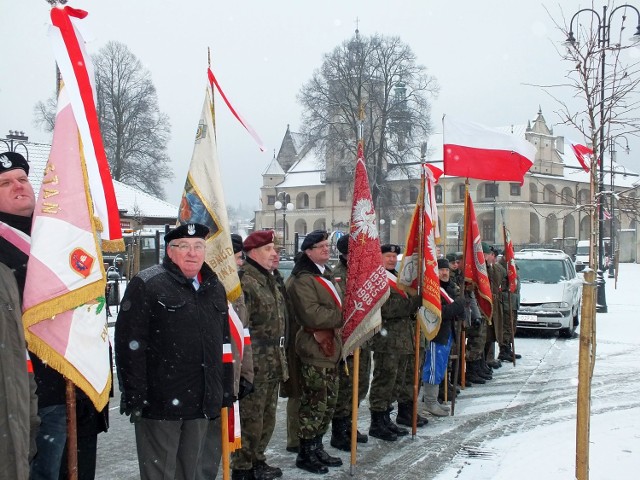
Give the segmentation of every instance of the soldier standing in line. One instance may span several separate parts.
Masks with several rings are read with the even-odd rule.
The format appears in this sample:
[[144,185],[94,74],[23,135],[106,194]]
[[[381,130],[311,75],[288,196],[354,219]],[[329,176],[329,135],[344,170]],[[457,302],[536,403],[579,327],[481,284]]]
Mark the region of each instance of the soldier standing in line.
[[495,350],[495,345],[496,341],[502,341],[503,335],[503,308],[502,287],[507,277],[506,271],[497,261],[498,250],[492,246],[489,249],[489,253],[485,255],[487,270],[491,288],[493,305],[492,324],[492,328],[487,329],[487,335],[485,347],[485,363],[482,365],[488,370],[502,367],[501,362],[496,359]]
[[387,269],[390,286],[390,296],[381,308],[382,322],[381,331],[372,338],[372,344],[374,367],[373,378],[371,384],[369,400],[371,415],[371,422],[369,435],[386,441],[396,441],[399,436],[408,435],[408,431],[390,420],[390,414],[394,398],[397,376],[404,376],[408,358],[413,358],[414,348],[413,328],[414,324],[412,318],[420,304],[421,300],[419,296],[410,297],[396,286],[396,272],[397,256],[402,251],[398,245],[386,244],[381,246],[383,268]]
[[297,320],[301,327],[296,334],[295,350],[300,362],[300,385],[301,389],[299,413],[300,437],[299,453],[296,459],[296,466],[312,473],[328,473],[327,466],[342,466],[342,459],[330,456],[324,449],[322,441],[333,416],[338,394],[338,375],[337,368],[341,354],[342,343],[339,329],[342,327],[342,304],[331,271],[327,265],[330,249],[327,231],[315,230],[306,236],[301,246],[303,253],[294,267],[287,284],[287,292]]
[[[503,335],[500,344],[500,351],[498,357],[499,360],[507,362],[513,362],[514,353],[511,346],[512,336],[512,327],[514,330],[517,319],[517,311],[519,307],[520,299],[520,281],[518,275],[516,278],[516,292],[510,293],[508,276],[505,276],[502,291],[503,319]],[[500,261],[500,265],[507,271],[507,264],[504,255]],[[516,353],[514,358],[520,359],[521,355]],[[511,303],[508,302],[510,297]]]
[[275,425],[279,383],[288,378],[284,346],[285,312],[286,307],[284,298],[272,273],[273,263],[278,255],[274,243],[274,231],[266,230],[252,233],[244,240],[244,249],[247,255],[241,282],[246,307],[247,319],[252,338],[251,343],[253,355],[254,378],[252,392],[240,400],[240,412],[242,439],[242,447],[234,452],[232,456],[233,480],[271,480],[283,475],[280,468],[270,466],[266,462],[265,451],[273,433]]
[[[339,367],[339,386],[338,397],[335,411],[332,421],[332,434],[330,444],[335,448],[345,451],[350,451],[351,443],[352,391],[353,354],[347,357],[346,364],[341,360]],[[337,242],[336,246],[340,254],[338,263],[333,270],[334,280],[338,286],[338,290],[343,300],[346,293],[348,250],[349,235],[343,235]],[[368,392],[371,366],[371,350],[366,343],[360,347],[358,402],[362,401]],[[367,443],[368,436],[357,431],[357,443]]]

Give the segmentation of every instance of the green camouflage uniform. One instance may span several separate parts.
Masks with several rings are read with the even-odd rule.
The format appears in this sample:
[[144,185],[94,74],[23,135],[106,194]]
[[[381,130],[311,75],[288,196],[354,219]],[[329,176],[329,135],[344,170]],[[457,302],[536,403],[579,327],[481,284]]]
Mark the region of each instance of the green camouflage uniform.
[[287,283],[287,294],[299,327],[295,340],[295,352],[300,364],[300,404],[299,409],[300,439],[311,440],[326,433],[334,412],[338,391],[338,379],[337,366],[340,360],[342,344],[339,330],[342,325],[342,309],[334,297],[321,282],[319,276],[334,284],[331,270],[327,266],[322,274],[318,268],[304,253],[296,264]]
[[287,368],[283,345],[285,322],[285,300],[273,275],[248,257],[241,282],[244,295],[253,353],[254,381],[254,391],[240,401],[240,414],[242,438],[242,448],[233,452],[231,465],[234,470],[250,470],[257,462],[265,461],[265,452],[275,426],[279,382],[287,377]]
[[[509,284],[508,275],[505,275],[502,288],[503,321],[503,332],[502,341],[498,343],[503,346],[511,346],[512,326],[512,321],[514,328],[517,320],[517,311],[519,307],[520,299],[520,281],[518,276],[516,283],[516,292],[512,293],[509,292]],[[503,258],[500,264],[505,270],[508,268]],[[509,296],[511,300],[511,305],[509,309]]]
[[489,278],[492,295],[493,312],[491,324],[487,331],[486,343],[492,343],[503,338],[503,315],[502,292],[502,287],[506,277],[506,271],[498,262],[493,265],[487,265],[487,273]]
[[374,369],[369,398],[370,410],[374,412],[385,412],[391,406],[397,393],[396,388],[396,379],[405,377],[408,360],[413,358],[414,350],[414,331],[415,323],[411,316],[417,311],[421,301],[419,296],[410,297],[401,294],[391,287],[389,297],[381,308],[382,320],[381,331],[372,338],[372,344]]

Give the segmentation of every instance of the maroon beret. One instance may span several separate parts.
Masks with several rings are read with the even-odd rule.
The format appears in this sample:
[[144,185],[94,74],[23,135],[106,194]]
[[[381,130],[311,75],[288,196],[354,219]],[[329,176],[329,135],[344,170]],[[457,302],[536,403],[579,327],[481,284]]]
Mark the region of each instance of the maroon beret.
[[253,249],[258,248],[271,243],[275,243],[275,232],[272,230],[261,230],[252,233],[245,239],[243,243],[244,251],[248,252]]

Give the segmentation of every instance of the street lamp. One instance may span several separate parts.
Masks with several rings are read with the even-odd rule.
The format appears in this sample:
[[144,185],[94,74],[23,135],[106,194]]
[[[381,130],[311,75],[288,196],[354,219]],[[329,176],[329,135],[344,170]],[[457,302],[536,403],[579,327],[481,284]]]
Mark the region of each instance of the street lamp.
[[[616,149],[617,137],[610,138],[610,170],[611,210],[609,219],[610,223],[610,244],[609,267],[608,278],[615,278],[615,273],[616,245],[615,202],[617,196],[615,194],[614,171],[614,162],[616,158]],[[623,135],[618,135],[625,140],[626,144],[624,148],[625,152],[629,155],[630,149],[627,137]]]
[[294,205],[290,201],[290,197],[285,191],[281,191],[276,194],[276,199],[282,198],[282,201],[276,200],[274,204],[274,230],[276,230],[277,223],[276,219],[276,215],[278,211],[282,211],[283,223],[283,230],[282,234],[283,242],[285,249],[287,244],[287,234],[286,215],[287,211],[291,211],[294,210]]
[[21,131],[17,131],[10,130],[8,135],[6,135],[6,139],[0,139],[0,142],[4,144],[9,151],[19,153],[18,150],[20,147],[25,152],[24,156],[28,163],[29,160],[29,152],[27,147],[26,142],[28,142],[28,137]]
[[[599,157],[598,165],[599,171],[598,184],[598,237],[597,292],[596,311],[606,313],[608,309],[606,301],[605,284],[603,275],[604,263],[603,249],[604,215],[604,208],[602,194],[604,190],[604,167],[603,163],[605,139],[605,62],[606,50],[610,45],[611,20],[614,13],[623,8],[629,8],[635,11],[638,17],[638,26],[633,37],[634,41],[640,41],[640,11],[632,5],[626,4],[615,7],[607,16],[607,5],[603,6],[602,18],[596,10],[589,8],[583,8],[576,12],[571,19],[567,40],[567,44],[576,47],[576,40],[573,30],[574,21],[578,15],[584,12],[589,12],[598,19],[597,30],[597,39],[600,50],[600,112],[599,143],[598,153]],[[623,14],[623,21],[627,16]]]

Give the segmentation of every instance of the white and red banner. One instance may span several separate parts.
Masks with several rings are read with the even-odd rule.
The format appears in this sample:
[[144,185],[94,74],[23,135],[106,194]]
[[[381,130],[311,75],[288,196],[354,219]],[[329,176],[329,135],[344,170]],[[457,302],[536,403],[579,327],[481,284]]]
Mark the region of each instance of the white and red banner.
[[103,241],[102,251],[124,251],[124,247],[117,203],[109,166],[105,151],[97,115],[93,65],[89,56],[85,49],[85,43],[77,28],[77,23],[87,16],[87,12],[66,6],[51,8],[51,18],[53,25],[49,33],[52,43],[55,59],[66,87],[82,144],[85,165],[95,211],[101,222],[100,234]]
[[355,174],[348,251],[349,250],[345,299],[343,307],[344,326],[342,332],[343,344],[343,358],[347,357],[380,329],[381,323],[381,315],[380,308],[389,296],[389,285],[386,274],[381,262],[380,244],[375,212],[371,195],[364,158],[362,141],[358,146]]
[[524,184],[524,175],[531,167],[535,161],[536,147],[525,139],[509,134],[497,131],[476,123],[461,121],[446,115],[443,119],[444,155],[444,171],[445,175],[488,180],[503,181],[517,181]]
[[590,172],[590,167],[591,161],[589,157],[593,154],[593,150],[585,145],[579,144],[575,144],[571,143],[571,147],[578,161],[586,173]]
[[229,224],[221,177],[214,120],[213,92],[209,74],[201,116],[198,124],[193,152],[178,213],[178,223],[197,223],[205,225],[210,229],[210,234],[206,241],[207,245],[205,261],[213,269],[224,286],[230,303],[234,301],[241,295],[241,287],[231,241]]
[[106,282],[99,239],[96,233],[92,205],[93,189],[89,190],[86,174],[84,152],[70,101],[64,88],[60,91],[52,145],[35,209],[31,234],[31,245],[23,301],[23,319],[28,347],[46,363],[69,379],[89,396],[99,411],[107,404],[111,381],[111,373],[105,297]]
[[509,289],[510,293],[515,293],[517,289],[517,269],[515,259],[514,249],[509,230],[504,227],[505,244],[504,257],[507,264],[507,270]]
[[464,245],[464,275],[465,281],[473,284],[476,288],[476,299],[480,310],[487,320],[492,319],[492,296],[484,254],[482,250],[481,239],[474,208],[471,198],[467,189],[466,195],[465,208],[465,223],[464,230],[465,234]]
[[[398,284],[406,290],[413,291],[421,290],[422,304],[417,313],[423,333],[427,339],[432,340],[438,333],[441,322],[441,303],[437,261],[436,241],[439,236],[438,219],[434,187],[441,172],[431,165],[423,164],[423,182],[417,203],[415,208],[406,242],[405,254],[401,263],[398,276]],[[422,261],[418,260],[422,254]]]

